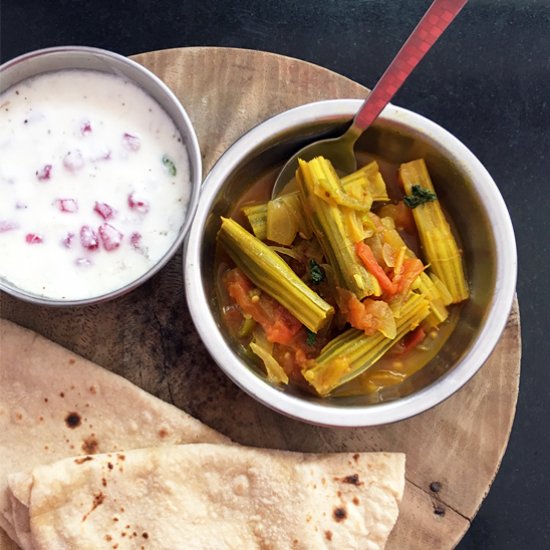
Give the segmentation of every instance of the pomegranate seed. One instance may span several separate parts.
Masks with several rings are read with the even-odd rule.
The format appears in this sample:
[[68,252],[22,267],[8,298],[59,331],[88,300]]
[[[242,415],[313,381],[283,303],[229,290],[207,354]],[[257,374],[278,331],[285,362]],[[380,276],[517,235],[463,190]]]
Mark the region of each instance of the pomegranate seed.
[[20,226],[15,222],[8,221],[4,220],[0,220],[0,233],[5,232],[16,229]]
[[74,199],[57,199],[55,202],[61,212],[75,213],[78,212],[78,202]]
[[107,220],[114,216],[116,212],[111,206],[105,203],[102,203],[96,202],[94,207],[94,211],[98,213],[104,220]]
[[39,244],[43,242],[43,237],[40,235],[32,233],[28,233],[25,238],[26,242],[30,244]]
[[123,142],[125,146],[129,149],[133,151],[135,151],[139,150],[141,146],[141,142],[139,137],[128,133],[124,133],[123,136]]
[[86,225],[81,227],[80,232],[80,241],[83,247],[90,250],[94,250],[98,249],[99,245],[99,241],[97,233],[89,226]]
[[99,232],[104,248],[108,251],[112,251],[116,249],[120,246],[122,240],[123,234],[114,227],[109,224],[104,224],[99,227]]
[[141,244],[142,236],[139,232],[133,232],[130,236],[130,241],[133,248],[137,249],[141,248]]
[[128,196],[128,204],[130,208],[139,212],[143,213],[147,213],[149,210],[149,205],[148,201],[147,201],[142,198],[136,197],[136,193],[134,192]]
[[52,165],[51,164],[47,164],[45,165],[35,172],[38,180],[41,181],[49,180],[51,176]]
[[65,247],[70,248],[72,247],[72,242],[75,236],[75,234],[71,232],[68,232],[66,236],[62,241]]
[[74,261],[77,266],[84,267],[90,266],[92,262],[89,259],[85,258],[78,258]]
[[92,132],[92,128],[91,124],[89,120],[85,120],[83,121],[82,122],[80,128],[81,135],[85,135]]
[[63,164],[66,169],[72,172],[78,171],[83,168],[84,164],[84,159],[80,150],[76,149],[68,152],[65,156],[63,160]]

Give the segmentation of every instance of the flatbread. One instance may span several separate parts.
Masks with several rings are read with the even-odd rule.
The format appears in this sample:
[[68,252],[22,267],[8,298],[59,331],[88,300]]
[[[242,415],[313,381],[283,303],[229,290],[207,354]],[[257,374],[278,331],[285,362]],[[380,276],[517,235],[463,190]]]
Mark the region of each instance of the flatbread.
[[0,529],[0,550],[19,550],[19,546],[7,535],[6,531],[1,528]]
[[78,356],[33,332],[0,318],[0,525],[16,543],[17,538],[11,523],[11,509],[7,488],[7,474],[29,471],[37,465],[49,463],[70,456],[132,449],[156,445],[203,442],[228,443],[228,439],[182,411],[148,394],[124,379]]
[[[304,549],[374,550],[383,548],[398,515],[398,506],[403,494],[405,458],[401,453],[350,453],[308,454],[211,444],[167,446],[67,459],[35,468],[22,485],[31,486],[29,514],[33,548],[37,550],[57,550],[63,548],[94,550],[105,548],[157,550]],[[9,480],[15,494],[23,476],[15,476]]]
[[31,536],[29,517],[29,509],[31,495],[32,477],[27,473],[8,474],[8,489],[7,489],[9,500],[8,509],[4,516],[15,535],[14,539],[22,550],[32,550],[33,546]]

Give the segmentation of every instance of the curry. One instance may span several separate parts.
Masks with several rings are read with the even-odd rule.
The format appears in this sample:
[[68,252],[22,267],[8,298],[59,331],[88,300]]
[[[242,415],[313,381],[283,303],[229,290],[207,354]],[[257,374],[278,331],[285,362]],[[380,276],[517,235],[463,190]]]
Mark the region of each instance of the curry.
[[458,321],[460,304],[470,296],[461,251],[423,159],[414,160],[397,166],[397,179],[391,176],[391,167],[373,159],[352,174],[340,176],[327,158],[319,157],[307,162],[300,160],[295,181],[278,196],[269,200],[269,180],[260,181],[227,217],[222,217],[217,239],[220,251],[217,257],[218,299],[228,331],[244,352],[265,369],[267,377],[274,384],[294,384],[321,397],[369,394],[401,383],[424,367],[442,347]]

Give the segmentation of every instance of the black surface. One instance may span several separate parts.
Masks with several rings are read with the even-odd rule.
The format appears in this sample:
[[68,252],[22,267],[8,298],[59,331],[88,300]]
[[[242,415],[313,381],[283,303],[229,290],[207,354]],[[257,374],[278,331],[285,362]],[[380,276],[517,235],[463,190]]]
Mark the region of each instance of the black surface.
[[[548,234],[550,213],[550,0],[472,0],[417,69],[393,102],[428,116],[456,135],[480,158],[495,179],[509,207],[516,232],[519,256],[518,291],[522,321],[523,354],[519,404],[510,443],[494,485],[459,549],[509,550],[550,548],[550,434],[550,338],[547,333],[550,317]],[[158,49],[200,45],[240,47],[271,51],[314,62],[372,87],[430,2],[425,0],[223,0],[180,1],[116,0],[106,1],[2,0],[0,4],[1,30],[0,54],[2,62],[33,49],[56,45],[80,44],[107,48],[126,55]]]

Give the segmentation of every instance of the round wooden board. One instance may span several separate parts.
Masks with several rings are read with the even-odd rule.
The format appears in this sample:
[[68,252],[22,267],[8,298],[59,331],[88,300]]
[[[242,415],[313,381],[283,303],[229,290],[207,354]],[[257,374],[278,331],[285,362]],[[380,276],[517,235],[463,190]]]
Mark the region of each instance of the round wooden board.
[[[386,548],[396,550],[427,548],[432,550],[453,548],[466,531],[494,479],[509,438],[517,400],[521,351],[518,306],[516,300],[499,344],[478,374],[459,392],[439,406],[412,419],[384,427],[363,429],[332,429],[316,427],[288,419],[258,404],[230,382],[210,358],[194,329],[186,305],[182,277],[182,258],[180,252],[157,276],[131,294],[105,304],[81,308],[55,309],[33,306],[2,294],[0,315],[36,331],[95,362],[123,376],[149,392],[185,410],[241,444],[304,451],[359,451],[372,450],[401,451],[407,453],[407,484],[399,519]],[[344,97],[364,98],[366,89],[344,77],[308,63],[264,52],[221,48],[185,48],[146,53],[133,57],[161,77],[180,99],[195,125],[202,151],[205,175],[223,152],[244,132],[271,116],[292,107],[316,100]],[[436,480],[442,487],[436,494],[429,487]]]

